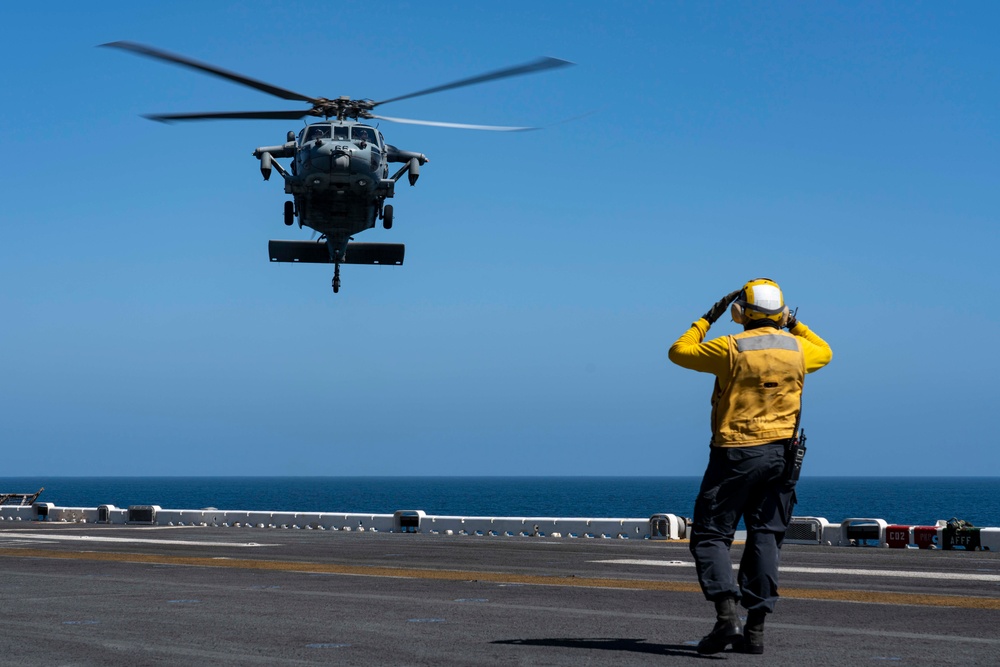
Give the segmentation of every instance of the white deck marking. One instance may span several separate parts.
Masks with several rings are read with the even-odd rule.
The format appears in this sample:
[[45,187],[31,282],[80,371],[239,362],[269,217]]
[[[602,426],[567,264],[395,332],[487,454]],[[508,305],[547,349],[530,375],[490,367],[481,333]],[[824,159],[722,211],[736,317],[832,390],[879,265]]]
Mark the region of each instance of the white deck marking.
[[[874,576],[925,579],[1000,582],[1000,575],[950,572],[861,569],[845,568],[799,567],[789,567],[781,566],[778,571],[790,573],[821,574],[856,576]],[[613,559],[609,560],[597,560],[588,562],[614,564],[668,567],[694,567],[694,561],[625,559]],[[734,569],[738,569],[738,565],[734,564]]]
[[199,546],[252,547],[279,546],[275,544],[264,544],[252,542],[247,543],[159,539],[137,538],[92,536],[84,535],[64,535],[8,532],[0,532],[0,542],[7,543],[5,538],[12,537],[18,540],[59,541],[76,541],[102,543],[130,543]]

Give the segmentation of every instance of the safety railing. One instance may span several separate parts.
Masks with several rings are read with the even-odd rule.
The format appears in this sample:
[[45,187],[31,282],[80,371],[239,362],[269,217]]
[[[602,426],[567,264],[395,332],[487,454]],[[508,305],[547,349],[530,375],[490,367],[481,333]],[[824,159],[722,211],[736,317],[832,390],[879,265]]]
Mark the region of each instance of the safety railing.
[[439,535],[548,537],[555,538],[642,539],[682,539],[685,534],[685,519],[671,514],[657,514],[650,518],[489,517],[429,515],[421,510],[400,510],[390,514],[328,513],[265,511],[164,509],[156,505],[139,505],[121,509],[108,503],[94,508],[58,507],[51,503],[37,503],[30,507],[0,507],[0,521],[45,521],[131,525],[147,525],[274,529],[299,529],[412,533],[417,532]]
[[[676,540],[689,538],[689,520],[675,514],[659,513],[647,518],[612,518],[510,517],[429,515],[421,510],[399,510],[391,514],[269,511],[164,509],[156,505],[143,505],[120,508],[106,503],[95,508],[67,507],[37,502],[30,506],[0,506],[0,522],[30,522],[35,521],[153,526],[188,526],[230,528],[323,530],[353,532],[422,533],[432,535],[461,536],[606,539]],[[836,524],[821,517],[793,517],[784,539],[785,544],[1000,551],[1000,528],[952,527],[942,520],[931,526],[892,524],[877,518],[850,518]]]

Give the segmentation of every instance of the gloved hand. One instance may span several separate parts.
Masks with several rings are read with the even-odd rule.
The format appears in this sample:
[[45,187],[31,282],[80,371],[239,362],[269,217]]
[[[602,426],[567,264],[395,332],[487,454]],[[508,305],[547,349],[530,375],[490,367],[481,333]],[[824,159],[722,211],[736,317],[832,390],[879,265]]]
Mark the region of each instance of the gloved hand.
[[792,313],[791,311],[786,322],[785,327],[790,331],[797,325],[796,312],[797,314],[797,308]]
[[724,313],[730,305],[740,294],[741,290],[737,290],[728,294],[714,304],[711,308],[703,317],[710,325],[715,323]]

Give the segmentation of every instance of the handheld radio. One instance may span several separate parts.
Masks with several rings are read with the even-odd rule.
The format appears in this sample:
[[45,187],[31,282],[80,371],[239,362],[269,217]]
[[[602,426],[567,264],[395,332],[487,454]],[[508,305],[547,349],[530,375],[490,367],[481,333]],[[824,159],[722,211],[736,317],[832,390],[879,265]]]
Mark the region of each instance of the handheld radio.
[[803,428],[801,431],[797,431],[790,441],[786,453],[786,477],[788,481],[797,482],[800,476],[802,465],[806,451],[806,436]]

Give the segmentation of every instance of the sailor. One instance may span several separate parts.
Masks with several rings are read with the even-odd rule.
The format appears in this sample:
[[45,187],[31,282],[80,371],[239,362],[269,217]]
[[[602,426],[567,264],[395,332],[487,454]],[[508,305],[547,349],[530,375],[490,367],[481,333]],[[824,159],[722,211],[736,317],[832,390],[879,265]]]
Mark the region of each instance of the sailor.
[[[742,288],[723,297],[670,347],[669,360],[685,368],[716,375],[712,397],[710,458],[695,505],[690,545],[704,597],[715,604],[718,619],[712,631],[697,644],[699,654],[715,654],[730,646],[748,653],[763,653],[763,632],[765,615],[773,611],[778,595],[778,568],[781,545],[790,521],[795,495],[788,450],[798,430],[804,376],[825,366],[833,358],[830,346],[790,313],[779,286],[772,280],[764,278],[748,281]],[[709,329],[731,304],[732,319],[745,328],[743,332],[704,341]],[[741,516],[748,536],[735,581],[729,551]],[[745,629],[741,627],[737,603],[748,609]]]

